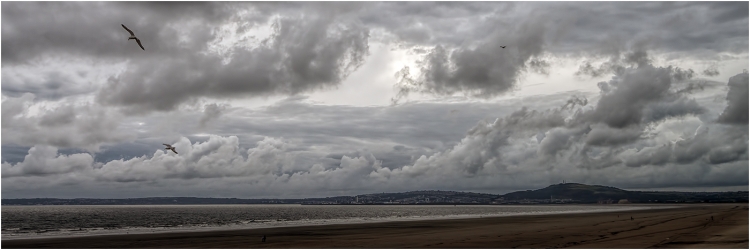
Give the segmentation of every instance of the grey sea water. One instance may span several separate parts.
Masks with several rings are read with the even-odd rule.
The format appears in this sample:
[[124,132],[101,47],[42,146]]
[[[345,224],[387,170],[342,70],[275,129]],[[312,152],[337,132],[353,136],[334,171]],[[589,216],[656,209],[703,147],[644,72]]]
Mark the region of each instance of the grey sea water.
[[2,240],[9,239],[44,237],[56,237],[111,234],[149,233],[184,231],[234,229],[311,225],[376,222],[387,221],[467,218],[489,216],[508,216],[542,214],[618,211],[637,210],[654,208],[649,206],[599,205],[540,205],[518,206],[480,205],[294,205],[114,205],[110,206],[94,205],[67,205],[65,206],[2,206]]

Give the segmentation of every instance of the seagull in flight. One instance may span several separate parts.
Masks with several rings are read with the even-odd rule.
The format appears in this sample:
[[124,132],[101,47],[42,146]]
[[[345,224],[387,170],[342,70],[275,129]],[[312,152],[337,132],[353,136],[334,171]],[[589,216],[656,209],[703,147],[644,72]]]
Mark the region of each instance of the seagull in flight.
[[139,46],[144,50],[146,49],[142,46],[142,45],[140,40],[136,37],[135,38],[134,32],[129,29],[123,24],[121,24],[123,28],[127,30],[130,34],[131,35],[128,40],[135,39]]
[[178,154],[176,150],[176,147],[174,147],[169,144],[162,144],[165,145],[167,150],[171,150],[176,154]]
[[507,47],[505,46],[499,46],[504,49],[505,48]]

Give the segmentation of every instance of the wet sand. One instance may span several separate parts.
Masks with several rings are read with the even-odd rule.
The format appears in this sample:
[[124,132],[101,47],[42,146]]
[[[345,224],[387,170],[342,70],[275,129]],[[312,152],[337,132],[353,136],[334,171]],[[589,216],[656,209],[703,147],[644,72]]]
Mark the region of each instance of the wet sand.
[[[294,227],[221,231],[103,236],[68,238],[2,240],[1,248],[743,248],[748,249],[748,204],[689,205],[678,208],[582,214],[567,214],[422,221],[383,222],[379,223]],[[267,236],[267,242],[260,242],[263,235]]]

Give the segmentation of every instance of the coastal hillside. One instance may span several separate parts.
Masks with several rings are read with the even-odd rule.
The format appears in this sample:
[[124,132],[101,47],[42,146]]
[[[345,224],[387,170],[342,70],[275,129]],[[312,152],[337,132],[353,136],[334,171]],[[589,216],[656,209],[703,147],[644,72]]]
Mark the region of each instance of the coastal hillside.
[[535,190],[519,191],[506,194],[502,196],[505,200],[541,199],[574,200],[588,202],[611,199],[614,200],[627,199],[632,196],[632,192],[613,187],[594,185],[588,185],[576,183],[566,183],[562,184],[555,184],[541,189]]
[[596,185],[589,185],[577,183],[564,183],[562,184],[555,184],[541,189],[512,192],[501,196],[502,203],[679,203],[686,202],[693,203],[716,202],[748,202],[748,191],[728,192],[688,192],[656,191],[630,191],[612,187]]

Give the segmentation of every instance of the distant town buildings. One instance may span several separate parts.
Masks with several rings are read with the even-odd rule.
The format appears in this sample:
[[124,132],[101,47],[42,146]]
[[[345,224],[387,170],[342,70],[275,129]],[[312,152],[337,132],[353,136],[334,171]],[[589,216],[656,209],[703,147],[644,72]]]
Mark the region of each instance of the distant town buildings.
[[500,195],[447,191],[437,191],[431,190],[429,191],[416,191],[401,193],[383,193],[359,195],[353,197],[349,196],[306,199],[301,204],[491,204],[496,200],[501,199]]

